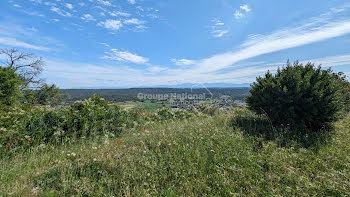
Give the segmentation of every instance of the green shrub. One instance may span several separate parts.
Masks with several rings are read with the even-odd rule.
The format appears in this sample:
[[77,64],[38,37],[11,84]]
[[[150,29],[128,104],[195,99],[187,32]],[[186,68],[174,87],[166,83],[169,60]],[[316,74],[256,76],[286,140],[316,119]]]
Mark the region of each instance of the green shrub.
[[281,126],[295,130],[304,134],[310,132],[315,132],[326,129],[330,124],[339,118],[339,113],[343,106],[343,99],[340,91],[339,75],[334,73],[330,69],[326,70],[322,70],[320,66],[316,68],[313,63],[307,63],[305,66],[300,63],[296,62],[292,65],[287,62],[287,66],[279,69],[274,76],[269,72],[263,77],[258,77],[257,82],[253,83],[252,88],[250,91],[251,95],[247,97],[248,108],[260,114],[266,114],[274,126]]
[[330,130],[324,129],[317,132],[310,132],[307,130],[301,130],[302,128],[297,129],[285,127],[279,127],[274,126],[268,116],[264,114],[257,114],[247,109],[235,109],[233,114],[231,118],[231,126],[235,129],[239,129],[243,134],[247,136],[251,136],[264,139],[264,140],[273,141],[278,145],[283,147],[298,146],[305,148],[309,148],[312,147],[317,149],[321,145],[326,143],[329,139],[331,133]]
[[272,140],[276,138],[277,132],[274,131],[275,128],[272,126],[267,116],[257,114],[246,109],[235,109],[234,113],[231,120],[231,123],[234,129],[240,129],[245,134],[253,136],[263,137],[268,140]]
[[34,92],[36,93],[36,101],[38,104],[45,105],[52,105],[50,106],[58,105],[61,101],[63,96],[65,96],[66,95],[59,93],[61,92],[59,88],[57,88],[55,84],[50,85],[44,84],[38,91]]
[[15,71],[10,68],[6,67],[6,68],[0,66],[0,106],[2,106],[2,108],[6,106],[12,106],[18,103],[19,98],[21,94],[19,87],[21,85],[21,81]]
[[116,105],[111,105],[100,96],[94,95],[89,99],[85,101],[80,102],[76,102],[70,107],[66,110],[65,125],[64,130],[71,132],[76,131],[78,132],[78,136],[82,135],[87,136],[95,136],[100,135],[107,132],[110,133],[115,134],[119,133],[126,122],[126,118],[120,108]]
[[345,78],[345,76],[343,81],[342,79],[342,94],[344,95],[345,103],[345,108],[346,112],[350,112],[350,82],[346,81]]
[[192,117],[199,116],[199,113],[195,111],[193,111],[189,112],[184,110],[180,110],[174,111],[169,108],[162,108],[158,110],[156,114],[158,115],[156,116],[158,120],[178,120],[187,119]]
[[[13,110],[6,113],[0,113],[3,115],[0,119],[0,144],[3,149],[15,149],[22,148],[26,149],[31,146],[46,144],[59,144],[73,141],[78,138],[114,136],[119,134],[126,125],[126,116],[117,105],[111,105],[103,99],[95,95],[88,100],[80,102],[76,102],[71,106],[65,107],[58,109],[49,109],[42,107],[37,107],[27,111],[20,109]],[[11,142],[11,146],[7,145]]]
[[199,110],[203,113],[208,115],[213,116],[218,113],[219,109],[218,106],[214,105],[203,105],[199,106],[200,109]]
[[175,117],[174,111],[170,110],[172,109],[167,108],[164,108],[160,109],[157,111],[158,117],[161,120],[165,120],[174,119]]

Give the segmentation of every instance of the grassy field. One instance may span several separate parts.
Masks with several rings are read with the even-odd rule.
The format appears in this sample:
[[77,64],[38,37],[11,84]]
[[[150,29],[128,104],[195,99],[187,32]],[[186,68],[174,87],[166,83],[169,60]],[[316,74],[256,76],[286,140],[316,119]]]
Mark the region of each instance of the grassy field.
[[126,130],[117,138],[86,139],[60,146],[41,146],[32,149],[28,152],[0,159],[0,196],[178,196],[283,196],[350,196],[350,116],[343,120],[336,123],[336,132],[330,142],[316,150],[312,148],[307,149],[294,146],[288,147],[278,147],[274,141],[264,141],[258,138],[245,136],[241,131],[232,129],[231,122],[232,114],[227,114],[207,117],[196,117],[191,119],[150,123],[145,126],[144,131],[135,129]]

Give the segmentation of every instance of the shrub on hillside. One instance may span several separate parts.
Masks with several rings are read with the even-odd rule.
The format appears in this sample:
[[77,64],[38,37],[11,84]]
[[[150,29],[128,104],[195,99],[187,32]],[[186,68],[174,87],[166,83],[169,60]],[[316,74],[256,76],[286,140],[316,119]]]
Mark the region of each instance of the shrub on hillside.
[[110,104],[99,96],[95,95],[89,99],[81,102],[76,102],[71,106],[67,109],[66,113],[65,122],[65,130],[78,131],[80,135],[90,136],[91,135],[99,135],[106,132],[113,133],[119,133],[126,122],[125,116],[119,107],[115,105]]
[[22,83],[15,71],[10,68],[6,67],[6,68],[0,66],[0,106],[4,107],[7,106],[12,106],[19,102],[18,101],[18,100],[21,95],[21,93],[19,87]]
[[103,99],[95,95],[86,101],[76,102],[71,106],[65,107],[58,109],[47,109],[43,107],[38,107],[25,111],[21,109],[13,110],[7,113],[0,113],[0,114],[4,115],[0,117],[0,145],[4,148],[9,147],[7,143],[10,143],[10,147],[24,147],[43,144],[51,144],[60,143],[83,137],[94,137],[115,136],[125,127],[126,117],[117,105],[111,105]]
[[[342,88],[342,94],[344,95],[345,109],[346,112],[350,112],[350,82],[349,82],[346,80],[346,76],[345,75],[341,75],[340,81],[342,85],[341,90]],[[342,74],[341,72],[340,74]]]
[[180,110],[174,111],[169,108],[162,108],[158,110],[156,114],[157,114],[157,119],[162,120],[178,120],[187,119],[192,117],[199,116],[198,112],[194,111],[189,112],[185,110]]
[[296,62],[292,65],[287,62],[287,66],[279,69],[274,76],[269,72],[263,77],[258,77],[257,82],[253,83],[252,88],[250,91],[251,95],[247,97],[247,103],[249,108],[259,114],[266,114],[274,126],[282,126],[302,133],[314,132],[326,129],[330,124],[339,118],[339,113],[343,107],[343,99],[340,90],[339,75],[334,73],[330,69],[322,70],[321,67],[316,67],[311,63],[307,63],[305,66],[300,63]]
[[199,106],[199,109],[202,113],[212,116],[218,113],[219,111],[219,110],[218,106],[214,105],[203,105]]

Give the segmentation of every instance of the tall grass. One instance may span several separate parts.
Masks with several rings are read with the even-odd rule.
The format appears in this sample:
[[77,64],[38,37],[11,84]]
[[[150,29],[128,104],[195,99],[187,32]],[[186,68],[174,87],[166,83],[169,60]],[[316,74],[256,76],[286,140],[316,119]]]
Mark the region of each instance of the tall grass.
[[240,196],[244,195],[253,196],[349,196],[350,176],[350,131],[350,116],[336,124],[336,132],[331,141],[317,151],[293,146],[287,147],[278,146],[274,141],[267,141],[255,136],[247,136],[240,129],[233,130],[231,122],[232,114],[224,114],[207,117],[194,117],[182,120],[170,120],[149,123],[142,126],[125,129],[117,138],[82,139],[73,144],[64,144],[60,146],[41,146],[35,147],[26,152],[0,159],[0,195],[7,196]]

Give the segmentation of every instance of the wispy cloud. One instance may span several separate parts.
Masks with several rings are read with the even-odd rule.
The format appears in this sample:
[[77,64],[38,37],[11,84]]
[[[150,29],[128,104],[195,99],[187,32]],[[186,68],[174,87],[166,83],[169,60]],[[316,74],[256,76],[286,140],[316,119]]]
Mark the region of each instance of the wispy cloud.
[[118,11],[114,11],[109,13],[111,16],[115,16],[130,17],[131,15],[131,14],[124,12]]
[[223,36],[229,32],[228,30],[216,30],[212,31],[214,37],[219,38],[223,37]]
[[225,34],[229,33],[229,30],[225,27],[225,23],[220,20],[216,19],[213,19],[212,22],[213,23],[211,27],[211,32],[212,36],[216,38],[220,38],[224,36]]
[[98,23],[98,26],[101,26],[105,28],[110,30],[117,31],[123,26],[123,23],[119,20],[107,19],[106,21]]
[[173,58],[172,60],[171,58],[171,62],[175,63],[175,65],[180,66],[185,66],[192,65],[196,63],[194,60],[184,59],[177,59]]
[[128,62],[138,64],[144,64],[148,62],[150,60],[147,58],[143,57],[136,54],[131,53],[127,51],[121,51],[117,49],[111,49],[111,51],[110,52],[106,52],[106,55],[102,57],[105,59],[113,60],[123,62]]
[[[251,66],[243,67],[239,66],[242,62],[261,55],[310,44],[345,35],[350,34],[350,18],[338,17],[349,9],[333,9],[329,12],[318,17],[312,18],[306,21],[301,25],[299,24],[275,31],[269,34],[252,36],[247,40],[241,44],[238,50],[217,54],[207,58],[196,60],[196,63],[190,67],[182,67],[178,69],[174,69],[168,70],[168,75],[159,77],[157,80],[170,81],[178,81],[180,78],[182,83],[189,82],[222,82],[241,83],[252,82],[256,76],[262,74],[268,70],[275,71],[280,64],[272,65],[262,64],[258,66]],[[348,65],[349,55],[344,55],[330,58],[315,60],[314,62],[323,63],[324,66]],[[220,72],[224,70],[226,72]]]
[[236,10],[234,14],[235,18],[238,19],[242,18],[244,16],[243,13],[242,13],[238,10]]
[[241,5],[240,8],[242,10],[246,12],[250,12],[251,10],[248,5],[244,4],[245,5]]
[[113,4],[108,1],[100,0],[98,0],[96,1],[103,5],[108,6],[113,6],[111,5]]
[[[48,83],[53,82],[61,88],[78,88],[101,87],[126,87],[141,86],[143,77],[143,72],[139,70],[126,66],[117,66],[88,64],[84,63],[69,62],[60,60],[56,60],[48,59],[46,62],[47,66],[43,74],[45,78],[48,78]],[[56,81],[49,81],[53,78],[59,78],[64,80]]]
[[88,14],[84,14],[81,18],[83,20],[87,22],[92,21],[96,21],[96,20],[92,15]]
[[68,3],[67,4],[66,2],[65,7],[72,10],[74,8],[72,4]]
[[124,21],[124,24],[127,24],[140,25],[145,23],[145,21],[140,20],[136,18],[131,18],[133,19],[128,19]]
[[152,73],[156,73],[167,70],[168,69],[163,67],[157,66],[151,66],[146,69]]
[[135,4],[136,2],[136,0],[129,0],[127,1],[131,4]]
[[70,17],[73,15],[70,13],[65,11],[60,9],[61,8],[55,7],[51,7],[50,11],[51,9],[51,11],[56,13],[62,16],[66,17]]
[[350,66],[350,54],[345,54],[343,55],[329,56],[321,58],[308,60],[307,61],[303,61],[303,63],[310,62],[317,64],[315,65],[320,64],[325,67],[329,67],[346,66]]
[[244,5],[241,5],[239,10],[235,10],[234,15],[235,18],[238,19],[242,18],[246,15],[244,14],[251,11],[251,10],[247,4],[242,4]]
[[201,60],[197,67],[197,71],[213,72],[225,68],[243,60],[269,53],[305,45],[345,35],[350,33],[350,19],[336,20],[337,17],[330,17],[330,15],[335,15],[334,10],[330,13],[317,18],[313,18],[302,25],[298,26],[294,26],[276,31],[269,34],[256,36],[244,42],[241,46],[239,50],[215,55],[211,57]]
[[23,7],[18,4],[13,4],[14,7],[20,8]]
[[12,47],[18,47],[31,49],[43,51],[48,51],[49,49],[49,48],[41,46],[39,46],[31,44],[18,40],[15,38],[4,37],[0,37],[0,44],[6,45]]

